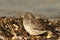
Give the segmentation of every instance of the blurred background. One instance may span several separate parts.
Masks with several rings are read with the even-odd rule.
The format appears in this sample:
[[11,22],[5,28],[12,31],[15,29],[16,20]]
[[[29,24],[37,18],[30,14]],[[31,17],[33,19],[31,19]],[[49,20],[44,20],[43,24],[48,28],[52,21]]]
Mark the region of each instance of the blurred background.
[[0,0],[0,16],[14,17],[17,17],[23,14],[25,13],[23,12],[30,12],[34,14],[34,15],[43,16],[41,17],[46,17],[50,18],[48,17],[53,18],[60,18],[60,0]]

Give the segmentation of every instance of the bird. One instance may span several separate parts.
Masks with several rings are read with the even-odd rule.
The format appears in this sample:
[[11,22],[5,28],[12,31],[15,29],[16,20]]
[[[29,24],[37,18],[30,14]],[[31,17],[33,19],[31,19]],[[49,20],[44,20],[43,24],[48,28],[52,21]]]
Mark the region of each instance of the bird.
[[39,35],[43,34],[47,32],[46,27],[45,29],[46,26],[43,22],[37,19],[36,20],[36,16],[35,18],[34,15],[32,13],[28,12],[26,12],[23,18],[23,25],[25,30],[31,35]]

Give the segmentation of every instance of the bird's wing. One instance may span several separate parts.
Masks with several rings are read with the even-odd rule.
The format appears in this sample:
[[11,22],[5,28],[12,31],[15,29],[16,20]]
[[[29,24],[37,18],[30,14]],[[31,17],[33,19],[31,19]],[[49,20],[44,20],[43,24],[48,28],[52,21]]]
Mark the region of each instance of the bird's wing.
[[32,19],[30,22],[30,23],[35,30],[45,30],[45,26],[46,26],[43,22],[35,19]]

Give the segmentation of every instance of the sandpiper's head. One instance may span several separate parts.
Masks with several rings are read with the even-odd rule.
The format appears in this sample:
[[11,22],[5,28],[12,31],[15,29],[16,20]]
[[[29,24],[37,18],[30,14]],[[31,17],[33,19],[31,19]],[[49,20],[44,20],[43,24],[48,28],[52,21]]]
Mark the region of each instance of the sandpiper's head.
[[22,17],[25,18],[34,18],[33,14],[29,12],[26,12],[24,16]]

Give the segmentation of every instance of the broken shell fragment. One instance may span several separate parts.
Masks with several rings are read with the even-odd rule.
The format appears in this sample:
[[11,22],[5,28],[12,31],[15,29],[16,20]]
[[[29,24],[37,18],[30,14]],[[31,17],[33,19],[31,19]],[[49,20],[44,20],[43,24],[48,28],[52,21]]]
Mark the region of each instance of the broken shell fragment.
[[48,38],[49,38],[53,37],[53,33],[50,31],[48,31],[47,39]]

